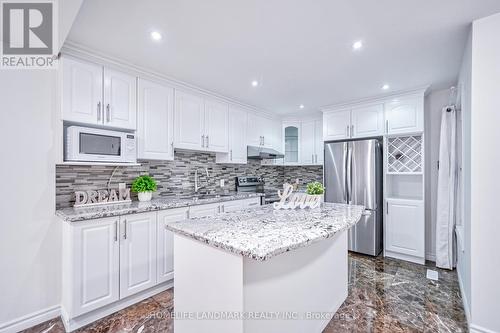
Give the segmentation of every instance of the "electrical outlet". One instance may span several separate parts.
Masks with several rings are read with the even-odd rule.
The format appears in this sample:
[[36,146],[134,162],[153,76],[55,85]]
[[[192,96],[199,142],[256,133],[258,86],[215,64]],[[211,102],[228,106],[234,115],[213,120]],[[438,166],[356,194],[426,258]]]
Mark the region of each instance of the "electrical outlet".
[[126,183],[119,183],[118,185],[118,189],[121,190],[127,189],[126,188]]
[[224,179],[220,179],[220,187],[224,187],[225,185],[225,180]]

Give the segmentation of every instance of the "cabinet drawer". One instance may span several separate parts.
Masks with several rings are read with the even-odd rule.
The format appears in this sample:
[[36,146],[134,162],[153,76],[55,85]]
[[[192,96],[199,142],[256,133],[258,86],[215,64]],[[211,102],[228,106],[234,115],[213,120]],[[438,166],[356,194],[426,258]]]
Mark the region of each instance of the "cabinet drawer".
[[220,212],[220,205],[221,204],[218,203],[214,204],[210,204],[194,206],[190,207],[189,212],[189,217],[192,218],[200,217],[213,216]]

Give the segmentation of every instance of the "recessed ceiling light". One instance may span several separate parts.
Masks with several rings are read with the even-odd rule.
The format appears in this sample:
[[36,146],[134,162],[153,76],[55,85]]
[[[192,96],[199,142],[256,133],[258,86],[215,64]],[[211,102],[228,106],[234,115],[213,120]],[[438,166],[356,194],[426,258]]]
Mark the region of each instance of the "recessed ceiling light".
[[358,50],[362,48],[363,46],[363,42],[360,40],[361,41],[357,41],[353,43],[352,47],[354,50]]
[[382,87],[383,90],[387,90],[391,87],[387,84],[384,84]]
[[299,107],[300,109],[304,109],[305,106],[302,104],[300,104]]
[[251,84],[253,87],[257,87],[259,84],[259,82],[255,80],[254,79],[251,83]]
[[151,38],[156,41],[158,41],[162,39],[162,36],[160,32],[156,31],[152,31],[151,34]]

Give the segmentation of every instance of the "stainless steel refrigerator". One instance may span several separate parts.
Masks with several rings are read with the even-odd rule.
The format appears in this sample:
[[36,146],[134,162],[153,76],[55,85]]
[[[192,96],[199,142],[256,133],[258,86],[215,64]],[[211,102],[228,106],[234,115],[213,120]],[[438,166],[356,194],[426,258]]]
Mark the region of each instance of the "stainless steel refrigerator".
[[358,140],[339,142],[325,143],[324,177],[325,185],[325,202],[346,203],[358,205],[363,205],[366,209],[360,221],[349,230],[348,238],[350,251],[376,256],[381,252],[383,245],[383,232],[382,173],[382,142],[378,139],[371,139],[367,140]]

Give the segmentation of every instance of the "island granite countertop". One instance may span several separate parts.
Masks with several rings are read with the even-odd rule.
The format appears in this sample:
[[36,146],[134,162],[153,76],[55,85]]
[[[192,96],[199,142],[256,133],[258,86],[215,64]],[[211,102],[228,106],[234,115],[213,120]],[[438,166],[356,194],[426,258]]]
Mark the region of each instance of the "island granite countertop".
[[332,237],[337,233],[348,229],[359,221],[364,210],[363,206],[328,203],[324,203],[317,209],[274,210],[273,205],[267,205],[236,212],[220,214],[210,217],[194,218],[167,224],[166,228],[178,234],[192,238],[217,248],[258,260],[263,261],[288,251],[306,246],[318,241]]
[[113,204],[98,206],[75,208],[67,208],[56,210],[56,215],[66,222],[75,222],[101,218],[117,216],[153,211],[192,206],[215,203],[259,197],[264,195],[261,193],[252,193],[230,192],[229,193],[213,194],[212,197],[196,196],[197,195],[182,197],[164,197],[156,198],[148,202],[144,202],[134,201],[130,203],[122,204]]

